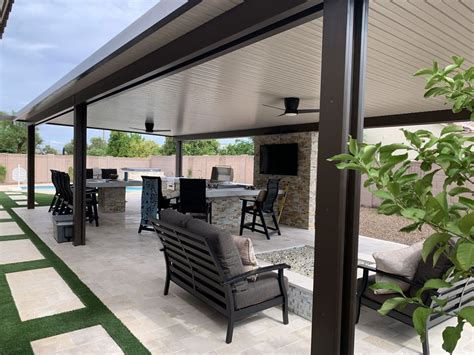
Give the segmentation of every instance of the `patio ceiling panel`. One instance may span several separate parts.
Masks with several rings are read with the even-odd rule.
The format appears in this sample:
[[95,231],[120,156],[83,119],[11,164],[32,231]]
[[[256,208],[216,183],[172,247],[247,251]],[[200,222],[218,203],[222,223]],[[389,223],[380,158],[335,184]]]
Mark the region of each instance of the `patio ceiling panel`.
[[[168,77],[153,81],[89,105],[89,123],[90,127],[128,130],[132,127],[143,127],[146,117],[154,116],[155,128],[172,129],[171,136],[196,135],[214,132],[226,132],[257,128],[314,123],[318,121],[318,114],[306,114],[293,117],[275,117],[282,112],[262,105],[283,106],[283,97],[294,96],[301,98],[300,108],[310,108],[319,107],[322,17]],[[456,3],[456,7],[447,7],[444,1],[397,1],[373,0],[370,4],[366,96],[366,117],[441,110],[446,108],[441,99],[423,99],[424,78],[413,78],[413,73],[421,67],[429,66],[433,57],[445,64],[453,54],[465,56],[468,65],[472,65],[473,41],[467,40],[474,37],[474,23],[466,20],[466,15],[460,16],[459,11],[474,14],[462,1],[449,1],[449,5]],[[71,117],[58,118],[54,123],[71,124]]]

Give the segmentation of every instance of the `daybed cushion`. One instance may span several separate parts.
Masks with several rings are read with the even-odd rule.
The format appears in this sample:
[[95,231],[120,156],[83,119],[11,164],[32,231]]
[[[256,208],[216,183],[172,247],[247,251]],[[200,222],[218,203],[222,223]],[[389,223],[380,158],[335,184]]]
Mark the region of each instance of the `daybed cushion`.
[[[374,302],[375,302],[381,306],[385,301],[397,295],[389,294],[375,294],[373,290],[368,287],[376,282],[375,274],[368,277],[368,286],[364,293],[364,297]],[[410,317],[411,317],[413,313],[417,306],[412,304],[409,304],[404,307],[396,308],[396,312],[397,311]],[[359,277],[358,282],[358,289],[360,289],[363,279]]]
[[[280,296],[281,292],[278,280],[278,275],[273,272],[259,275],[258,280],[255,282],[248,283],[248,289],[243,292],[235,293],[235,305],[236,309],[241,309],[249,306],[258,304],[276,297]],[[284,281],[285,287],[288,291],[288,281],[286,277],[284,277]]]
[[[243,265],[239,253],[231,235],[231,234],[199,219],[192,219],[186,223],[186,228],[189,232],[194,233],[203,237],[207,240],[209,246],[215,253],[220,263],[224,273],[228,277],[236,276],[244,273]],[[247,282],[245,281],[239,283],[236,289],[240,291],[246,289]]]
[[[378,252],[372,253],[376,263],[376,268],[381,271],[405,277],[411,280],[415,275],[417,267],[421,258],[421,252],[423,244],[424,243],[420,242],[401,249],[382,252]],[[397,279],[380,274],[376,274],[376,282],[390,282],[399,285],[402,290],[406,291],[410,288],[410,284]],[[379,289],[374,291],[377,294],[391,294],[396,292],[384,289]]]
[[160,218],[163,222],[168,223],[180,228],[185,228],[187,223],[194,218],[192,216],[183,214],[171,209],[160,210]]

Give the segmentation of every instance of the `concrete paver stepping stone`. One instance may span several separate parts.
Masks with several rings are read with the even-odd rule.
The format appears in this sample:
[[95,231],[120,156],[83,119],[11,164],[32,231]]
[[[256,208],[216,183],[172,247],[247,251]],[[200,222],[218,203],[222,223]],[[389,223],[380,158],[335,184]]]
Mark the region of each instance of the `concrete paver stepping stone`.
[[3,219],[11,219],[11,215],[6,211],[2,210],[0,210],[0,220]]
[[79,354],[124,354],[120,348],[100,324],[96,326],[90,327],[34,341],[31,344],[34,354],[51,354],[56,353]]
[[11,195],[24,195],[24,193],[22,192],[5,192],[6,194],[10,196]]
[[31,270],[11,273],[7,273],[6,276],[16,306],[22,321],[43,317],[79,309],[85,307],[79,299],[60,276],[54,268],[42,268]]
[[[27,201],[25,200],[23,201],[14,201],[18,204],[17,205],[21,206],[25,206],[27,205]],[[37,201],[36,203],[35,201],[35,205],[38,205]]]
[[22,240],[0,241],[0,265],[5,264],[29,261],[43,259],[45,258],[43,256],[29,239],[20,239]]
[[15,201],[20,201],[27,200],[27,197],[24,195],[10,195],[9,198]]
[[16,235],[20,235],[24,234],[22,230],[18,225],[16,222],[0,222],[0,237],[5,236]]

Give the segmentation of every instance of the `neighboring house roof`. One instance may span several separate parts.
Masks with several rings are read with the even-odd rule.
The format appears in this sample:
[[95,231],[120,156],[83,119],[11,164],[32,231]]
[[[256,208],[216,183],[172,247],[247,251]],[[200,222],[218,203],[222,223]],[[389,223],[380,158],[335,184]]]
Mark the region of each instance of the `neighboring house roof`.
[[13,5],[14,0],[0,0],[0,39],[2,38],[7,22],[9,15],[10,12]]

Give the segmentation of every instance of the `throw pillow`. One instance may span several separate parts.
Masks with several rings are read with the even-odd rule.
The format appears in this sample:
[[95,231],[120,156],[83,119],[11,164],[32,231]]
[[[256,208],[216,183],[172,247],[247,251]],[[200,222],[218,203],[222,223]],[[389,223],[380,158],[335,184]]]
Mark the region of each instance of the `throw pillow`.
[[[232,236],[242,261],[243,266],[245,272],[247,272],[258,268],[258,264],[251,239],[246,237],[233,235]],[[256,281],[258,275],[253,275],[248,278],[248,281]]]
[[[378,270],[397,275],[402,276],[410,280],[412,280],[416,272],[419,263],[421,259],[421,254],[423,242],[419,242],[405,248],[382,252],[378,252],[372,253],[376,263],[376,267]],[[407,291],[410,287],[409,283],[382,274],[376,273],[376,282],[388,282],[396,284],[404,291]],[[396,292],[389,290],[379,289],[374,291],[375,294],[391,294]]]

